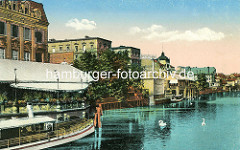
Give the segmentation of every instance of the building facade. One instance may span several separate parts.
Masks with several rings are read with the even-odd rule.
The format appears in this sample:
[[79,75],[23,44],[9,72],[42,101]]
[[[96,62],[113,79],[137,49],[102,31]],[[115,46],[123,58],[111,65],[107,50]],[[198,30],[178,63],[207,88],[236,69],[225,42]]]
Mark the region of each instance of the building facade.
[[42,4],[31,1],[26,1],[20,0],[16,1],[2,0],[0,2],[0,59],[9,59],[26,61],[47,62],[48,60],[47,46],[48,32],[48,26],[49,24],[45,13]]
[[205,67],[201,68],[195,67],[180,67],[182,66],[178,67],[178,71],[183,71],[185,70],[187,72],[192,71],[194,74],[194,80],[198,80],[198,75],[200,74],[204,74],[210,87],[214,86],[215,81],[216,71],[215,67]]
[[48,51],[50,55],[50,63],[57,63],[66,62],[70,64],[72,64],[74,60],[79,58],[85,51],[90,52],[98,56],[104,51],[110,48],[111,48],[112,41],[97,37],[90,37],[86,36],[85,38],[79,39],[58,40],[52,39],[48,42]]
[[141,61],[140,58],[141,54],[141,50],[137,48],[133,47],[124,46],[120,46],[118,47],[114,47],[110,49],[117,53],[118,52],[120,52],[127,51],[130,59],[130,64],[141,65]]

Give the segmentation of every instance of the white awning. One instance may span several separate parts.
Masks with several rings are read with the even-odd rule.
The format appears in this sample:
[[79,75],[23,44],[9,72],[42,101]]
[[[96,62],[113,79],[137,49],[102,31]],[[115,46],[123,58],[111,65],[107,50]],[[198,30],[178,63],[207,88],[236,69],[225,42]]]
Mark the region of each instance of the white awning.
[[172,79],[172,81],[171,79],[169,83],[172,84],[178,84],[178,80],[176,79]]
[[0,129],[4,129],[13,128],[22,127],[30,125],[38,124],[42,123],[55,122],[56,120],[52,118],[45,116],[37,116],[39,117],[29,118],[23,118],[15,119],[0,121]]
[[[56,64],[44,63],[35,62],[21,61],[5,59],[0,59],[0,82],[11,83],[11,86],[15,88],[26,89],[38,90],[47,91],[75,91],[82,90],[87,88],[89,82],[93,81],[92,77],[88,74],[84,72],[69,65]],[[15,86],[15,80],[16,79],[17,83]]]
[[20,83],[16,84],[15,83],[11,84],[11,88],[12,87],[20,89],[26,89],[42,91],[48,91],[53,92],[60,91],[71,92],[83,90],[87,88],[88,86],[88,84],[86,83]]

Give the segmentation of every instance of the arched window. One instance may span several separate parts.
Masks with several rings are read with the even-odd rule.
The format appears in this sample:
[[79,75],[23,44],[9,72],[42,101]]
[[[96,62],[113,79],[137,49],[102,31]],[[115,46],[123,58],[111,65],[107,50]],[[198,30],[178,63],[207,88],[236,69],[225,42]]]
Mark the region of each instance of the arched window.
[[43,32],[37,31],[35,33],[36,42],[38,43],[42,43],[42,33]]

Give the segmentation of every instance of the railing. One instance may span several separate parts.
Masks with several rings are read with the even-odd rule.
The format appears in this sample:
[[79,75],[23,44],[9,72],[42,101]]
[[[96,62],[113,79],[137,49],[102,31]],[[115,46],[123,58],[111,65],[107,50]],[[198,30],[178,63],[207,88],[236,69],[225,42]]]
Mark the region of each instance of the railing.
[[53,138],[61,138],[68,135],[82,130],[88,126],[91,126],[89,125],[93,124],[93,120],[88,120],[86,121],[78,124],[70,125],[70,128],[66,129],[65,128],[61,128],[57,130],[51,132],[45,133],[34,134],[34,135],[20,137],[3,140],[0,140],[0,148],[6,148],[14,146],[16,146],[29,143],[36,142],[43,140],[50,140]]

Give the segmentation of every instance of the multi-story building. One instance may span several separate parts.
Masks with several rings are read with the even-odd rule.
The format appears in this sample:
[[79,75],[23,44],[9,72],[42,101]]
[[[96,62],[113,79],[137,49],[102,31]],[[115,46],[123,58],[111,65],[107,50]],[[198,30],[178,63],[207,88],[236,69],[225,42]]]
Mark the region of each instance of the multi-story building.
[[112,41],[108,40],[98,37],[92,37],[86,36],[85,38],[79,39],[73,39],[59,40],[51,39],[48,43],[48,51],[50,54],[50,63],[59,63],[66,62],[70,64],[73,63],[74,60],[79,58],[85,51],[90,52],[91,52],[97,56],[98,56],[104,51],[110,48],[111,48]]
[[48,34],[48,26],[49,24],[45,13],[42,4],[33,1],[19,0],[0,0],[0,59],[8,59],[28,61],[44,62],[48,62],[47,44]]
[[206,78],[208,83],[209,83],[209,87],[210,87],[214,86],[216,71],[215,67],[206,67],[202,68],[194,67],[180,67],[182,66],[178,67],[178,71],[182,71],[185,70],[187,72],[192,71],[194,74],[194,80],[198,80],[198,75],[200,74],[204,74]]
[[[143,79],[144,88],[149,91],[150,104],[153,104],[161,101],[166,99],[165,96],[165,91],[167,90],[168,84],[167,77],[163,73],[163,72],[170,71],[174,69],[174,67],[170,65],[170,59],[166,56],[165,55],[163,51],[161,55],[161,56],[156,59],[157,58],[150,58],[147,56],[142,56],[141,65],[143,67],[147,74],[150,72],[152,72],[152,73],[149,74],[146,79]],[[153,75],[153,72],[155,72],[153,77]]]
[[141,53],[140,49],[134,47],[124,46],[120,46],[118,47],[114,47],[110,49],[112,50],[117,53],[117,52],[121,52],[126,51],[128,52],[128,55],[130,59],[130,64],[128,65],[132,64],[141,65],[141,62],[140,57]]

